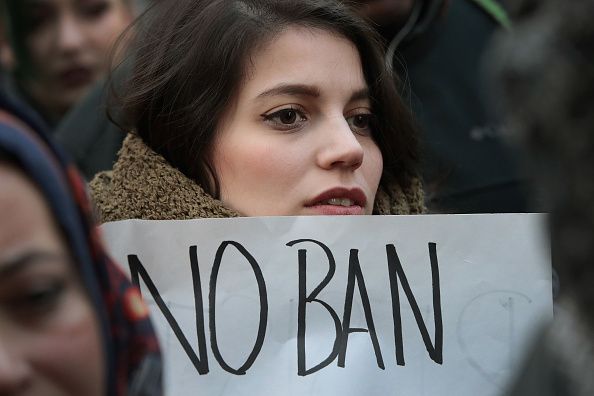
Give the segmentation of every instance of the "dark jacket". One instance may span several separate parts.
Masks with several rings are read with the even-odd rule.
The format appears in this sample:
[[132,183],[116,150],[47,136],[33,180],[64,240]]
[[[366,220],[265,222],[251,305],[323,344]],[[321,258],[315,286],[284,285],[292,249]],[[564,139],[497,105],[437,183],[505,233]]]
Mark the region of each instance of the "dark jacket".
[[400,46],[397,55],[402,61],[394,60],[395,67],[403,61],[407,68],[399,70],[410,89],[410,100],[423,132],[421,141],[424,151],[423,175],[427,197],[427,205],[430,211],[458,213],[524,212],[529,210],[525,192],[526,177],[519,169],[516,152],[506,145],[504,129],[500,120],[490,112],[485,88],[481,79],[482,57],[494,32],[501,28],[498,22],[471,0],[452,0],[444,16],[435,20],[426,30]]
[[54,131],[54,136],[56,140],[69,154],[86,179],[90,181],[97,172],[111,169],[117,157],[117,153],[121,146],[126,134],[122,131],[107,117],[106,104],[106,88],[102,80],[94,87],[90,93],[63,118]]

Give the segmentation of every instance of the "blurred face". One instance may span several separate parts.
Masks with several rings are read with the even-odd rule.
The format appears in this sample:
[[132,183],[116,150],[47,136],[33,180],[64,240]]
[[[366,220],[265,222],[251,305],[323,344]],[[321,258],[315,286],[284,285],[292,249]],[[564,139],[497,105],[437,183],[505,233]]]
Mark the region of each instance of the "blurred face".
[[0,395],[37,395],[41,396],[68,395],[101,395],[105,394],[102,344],[100,339],[97,320],[72,263],[69,254],[50,213],[40,194],[31,183],[17,169],[0,164]]
[[132,20],[131,10],[120,0],[21,0],[25,2],[28,28],[24,41],[31,70],[23,84],[28,92],[43,108],[50,116],[61,117],[69,108],[86,94],[91,86],[107,72],[109,52],[115,39]]
[[223,118],[212,152],[212,160],[221,188],[221,201],[246,216],[272,215],[350,215],[371,214],[374,200],[382,172],[382,156],[373,138],[370,123],[373,114],[357,48],[350,41],[326,31],[291,27],[251,57],[248,76],[241,87],[235,104]]

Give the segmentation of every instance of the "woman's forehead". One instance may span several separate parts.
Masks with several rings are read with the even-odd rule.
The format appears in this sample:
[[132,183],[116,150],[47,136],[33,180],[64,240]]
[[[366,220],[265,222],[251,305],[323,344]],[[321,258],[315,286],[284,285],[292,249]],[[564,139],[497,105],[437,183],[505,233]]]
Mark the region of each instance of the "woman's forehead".
[[18,245],[30,245],[34,243],[42,247],[49,248],[53,251],[60,250],[57,236],[59,232],[49,207],[40,191],[19,168],[9,164],[0,162],[0,183],[3,187],[0,192],[0,249],[5,253],[14,247],[18,248]]
[[244,90],[251,96],[260,96],[263,91],[269,90],[276,86],[309,86],[323,94],[326,89],[336,90],[357,91],[365,90],[367,86],[364,77],[359,53],[357,47],[348,39],[334,32],[318,29],[299,27],[289,27],[253,53],[248,63]]

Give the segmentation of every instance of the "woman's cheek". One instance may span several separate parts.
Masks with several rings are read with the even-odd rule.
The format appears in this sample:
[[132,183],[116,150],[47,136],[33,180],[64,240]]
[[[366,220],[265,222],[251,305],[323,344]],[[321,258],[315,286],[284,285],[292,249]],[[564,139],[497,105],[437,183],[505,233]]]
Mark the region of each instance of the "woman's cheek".
[[53,317],[49,318],[43,331],[38,333],[36,342],[31,345],[34,356],[34,363],[36,371],[56,387],[64,390],[73,395],[100,395],[104,393],[105,375],[105,355],[99,329],[99,323],[88,299],[81,291],[74,290],[67,295],[60,307]]

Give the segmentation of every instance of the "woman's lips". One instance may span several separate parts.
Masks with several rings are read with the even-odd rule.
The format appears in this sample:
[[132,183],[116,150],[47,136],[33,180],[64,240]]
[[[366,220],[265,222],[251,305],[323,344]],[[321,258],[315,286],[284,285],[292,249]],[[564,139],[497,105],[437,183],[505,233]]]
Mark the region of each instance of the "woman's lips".
[[62,85],[66,88],[77,88],[83,86],[90,85],[93,81],[93,73],[91,69],[86,67],[77,66],[66,69],[59,73],[59,78]]
[[346,188],[338,187],[326,191],[320,194],[306,203],[307,210],[313,214],[326,215],[361,215],[365,214],[365,207],[367,199],[363,191],[358,188]]

